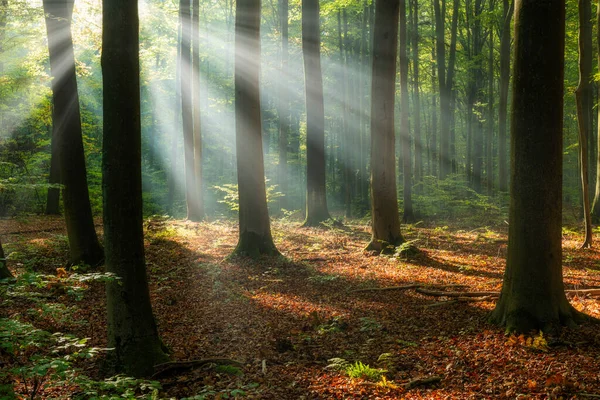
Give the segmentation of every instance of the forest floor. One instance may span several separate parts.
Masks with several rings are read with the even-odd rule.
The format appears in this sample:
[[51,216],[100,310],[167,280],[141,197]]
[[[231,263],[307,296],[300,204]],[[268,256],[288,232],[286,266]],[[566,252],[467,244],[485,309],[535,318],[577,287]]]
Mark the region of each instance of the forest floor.
[[[363,251],[370,237],[368,225],[354,224],[339,228],[317,229],[301,228],[297,222],[274,221],[272,228],[275,243],[285,257],[253,260],[228,257],[237,243],[237,225],[230,221],[194,222],[155,219],[146,222],[146,255],[152,301],[160,334],[174,361],[222,358],[239,361],[237,368],[209,365],[168,371],[156,377],[162,386],[159,398],[231,398],[239,395],[249,399],[429,399],[600,398],[600,330],[593,324],[564,330],[557,336],[541,336],[536,332],[523,336],[507,336],[502,329],[487,323],[487,316],[494,306],[494,299],[471,302],[420,293],[413,288],[401,290],[361,290],[415,284],[431,286],[438,290],[465,291],[500,291],[507,247],[507,226],[472,229],[456,226],[403,225],[403,234],[420,252],[399,257],[369,254]],[[65,264],[68,249],[62,219],[29,217],[1,222],[0,235],[9,258],[9,267],[19,275],[26,267],[49,275]],[[0,317],[20,318],[48,330],[66,332],[89,338],[91,346],[106,346],[104,285],[94,282],[79,302],[64,294],[55,298],[69,307],[69,317],[27,311],[27,304],[0,305]],[[564,229],[564,281],[567,289],[600,288],[600,249],[578,249],[582,234]],[[600,318],[600,300],[572,292],[568,298],[577,309]],[[68,386],[46,382],[38,398],[69,398]],[[99,375],[99,361],[83,367],[89,375]],[[25,382],[16,380],[15,391],[25,391]]]

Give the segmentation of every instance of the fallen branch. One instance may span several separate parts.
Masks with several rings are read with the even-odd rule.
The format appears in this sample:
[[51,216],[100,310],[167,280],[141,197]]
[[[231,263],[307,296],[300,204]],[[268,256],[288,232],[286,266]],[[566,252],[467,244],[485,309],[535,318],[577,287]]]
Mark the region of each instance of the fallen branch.
[[438,291],[432,290],[420,287],[416,289],[417,292],[423,294],[431,296],[440,297],[444,296],[447,297],[487,297],[485,296],[494,297],[498,297],[500,293],[498,292],[487,291],[479,292],[460,292]]
[[434,285],[422,284],[410,284],[402,286],[381,287],[367,288],[351,290],[350,293],[356,292],[379,291],[405,290],[411,289],[424,288],[434,288],[441,289],[453,287],[465,287],[465,285],[457,284],[446,284]]
[[381,291],[402,290],[406,290],[415,288],[419,288],[423,286],[422,284],[408,284],[410,285],[399,286],[385,287],[367,288],[351,290],[350,293],[357,292],[377,291]]
[[441,378],[443,377],[435,375],[430,377],[418,378],[414,379],[403,385],[406,389],[410,389],[418,386],[422,386],[434,384],[439,382],[443,379]]
[[188,369],[192,369],[211,364],[220,365],[226,365],[243,366],[244,364],[238,361],[224,358],[207,358],[209,359],[204,359],[185,361],[178,361],[168,362],[160,364],[154,366],[155,372],[151,377],[154,378],[164,375],[166,372],[176,370]]
[[459,297],[452,299],[454,300],[442,301],[423,306],[426,308],[429,308],[446,305],[454,304],[456,303],[473,302],[488,301],[493,299],[493,297],[491,296],[485,296],[481,297]]

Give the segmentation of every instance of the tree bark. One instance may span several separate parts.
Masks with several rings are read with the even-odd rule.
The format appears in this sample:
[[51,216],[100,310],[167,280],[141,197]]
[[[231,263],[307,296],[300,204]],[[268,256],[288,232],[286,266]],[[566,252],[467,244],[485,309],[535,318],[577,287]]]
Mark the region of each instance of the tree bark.
[[14,277],[10,270],[8,269],[6,259],[1,242],[0,243],[0,279],[13,279]]
[[509,6],[509,0],[503,0],[503,11],[504,9],[500,49],[500,76],[499,91],[498,152],[499,190],[502,192],[508,192],[508,177],[507,154],[507,119],[508,99],[510,75],[510,45],[511,39],[510,26],[513,14],[514,6],[514,1],[511,0]]
[[[288,37],[289,31],[288,15],[289,11],[289,0],[279,0],[279,18],[281,34],[281,68],[279,88],[279,105],[278,109],[279,119],[279,163],[278,174],[279,190],[285,195],[288,190],[288,176],[287,165],[288,159],[287,155],[288,149],[288,139],[290,128],[290,119],[289,82],[288,76],[289,72],[289,41]],[[280,208],[285,208],[287,203],[286,197],[282,196],[279,200],[279,204]]]
[[[49,127],[51,139],[51,153],[50,160],[49,183],[51,185],[60,184],[60,169],[58,157],[58,145],[57,140],[59,139],[53,136],[55,132],[53,128]],[[47,197],[45,215],[60,215],[60,187],[49,187],[47,193]],[[2,53],[1,44],[0,46],[0,54]],[[2,69],[0,67],[0,73],[3,73]],[[0,24],[0,29],[3,29],[1,25]]]
[[578,42],[579,54],[579,83],[575,92],[577,109],[580,172],[582,187],[582,194],[585,232],[582,248],[592,248],[592,225],[589,194],[588,167],[588,138],[591,134],[592,128],[592,114],[593,104],[592,87],[591,83],[593,78],[592,63],[592,35],[591,12],[591,4],[590,0],[579,0],[579,38]]
[[152,312],[145,268],[142,217],[141,131],[140,120],[139,41],[138,1],[134,0],[103,0],[103,17],[102,56],[104,124],[103,155],[102,165],[103,183],[104,227],[106,252],[106,270],[117,275],[121,279],[107,284],[107,313],[109,346],[115,349],[116,366],[126,373],[135,376],[148,376],[152,374],[154,365],[165,361],[167,357],[164,353]]
[[180,6],[177,30],[177,45],[176,74],[174,84],[174,90],[175,96],[173,108],[173,134],[171,140],[170,159],[170,173],[168,185],[168,194],[167,207],[172,216],[175,212],[175,198],[178,191],[177,179],[178,171],[178,159],[180,156],[178,149],[178,136],[180,124],[181,88],[181,77],[182,55],[181,51],[182,43],[182,9]]
[[412,10],[412,32],[411,39],[412,43],[413,67],[413,97],[414,119],[414,153],[415,151],[414,179],[416,186],[415,192],[420,193],[422,189],[423,173],[423,144],[421,134],[421,109],[419,83],[419,35],[418,12],[418,0],[410,0],[410,6]]
[[408,81],[408,73],[409,61],[407,51],[407,28],[406,5],[406,0],[400,0],[399,7],[399,58],[400,80],[400,137],[402,144],[403,187],[403,203],[404,207],[403,214],[403,222],[412,222],[414,219],[414,214],[412,202],[412,166],[411,135],[409,129],[409,104]]
[[57,142],[57,148],[65,216],[70,249],[70,264],[84,263],[95,266],[100,264],[105,257],[95,231],[88,190],[77,85],[71,27],[73,0],[44,0],[43,4],[46,20],[51,70],[53,78],[52,84],[53,98],[53,137]]
[[511,136],[511,199],[509,217],[509,238],[507,264],[500,298],[491,316],[491,321],[505,327],[507,331],[528,332],[535,330],[549,331],[561,325],[571,325],[582,317],[569,303],[565,295],[561,268],[562,252],[561,246],[562,232],[562,146],[565,13],[565,0],[538,1],[534,0],[522,0],[516,3],[515,16],[515,54]]
[[259,77],[260,73],[260,13],[261,5],[260,0],[238,0],[236,4],[235,23],[235,80],[236,148],[239,200],[239,240],[233,255],[251,256],[279,254],[273,242],[267,205],[262,142],[262,127],[260,109]]
[[401,234],[397,198],[395,160],[394,115],[395,82],[398,35],[399,9],[399,0],[376,0],[373,48],[371,127],[371,193],[372,215],[372,238],[366,250],[387,251],[405,242]]
[[191,221],[201,221],[205,216],[203,197],[202,157],[201,107],[200,102],[200,43],[199,20],[199,0],[192,0],[192,7],[191,33],[192,41],[192,90],[191,97],[192,101],[193,123],[193,135],[194,183],[193,187],[194,191],[194,197],[193,208],[188,207],[189,212],[188,217]]
[[320,43],[319,5],[318,0],[302,0],[302,41],[304,64],[306,96],[307,130],[307,183],[306,216],[303,226],[317,226],[322,222],[331,218],[328,211],[326,197],[324,130],[324,109],[323,90],[320,55]]

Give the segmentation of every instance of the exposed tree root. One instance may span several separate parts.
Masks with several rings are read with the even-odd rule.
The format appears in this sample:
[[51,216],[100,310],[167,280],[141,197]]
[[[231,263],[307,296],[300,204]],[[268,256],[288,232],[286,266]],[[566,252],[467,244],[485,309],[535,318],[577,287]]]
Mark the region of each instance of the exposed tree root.
[[198,368],[207,365],[211,364],[220,365],[224,365],[243,366],[243,363],[235,360],[223,358],[207,358],[209,359],[189,360],[191,361],[168,362],[156,365],[154,367],[155,372],[152,376],[152,378],[156,378],[164,375],[168,372],[176,370],[182,370]]

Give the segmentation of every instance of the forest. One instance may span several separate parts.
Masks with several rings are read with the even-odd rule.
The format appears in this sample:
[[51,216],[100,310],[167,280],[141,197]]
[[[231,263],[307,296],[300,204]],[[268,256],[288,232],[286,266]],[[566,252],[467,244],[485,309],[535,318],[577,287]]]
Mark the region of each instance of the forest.
[[600,215],[600,3],[581,0],[0,0],[0,399],[600,399],[600,255],[596,240]]

